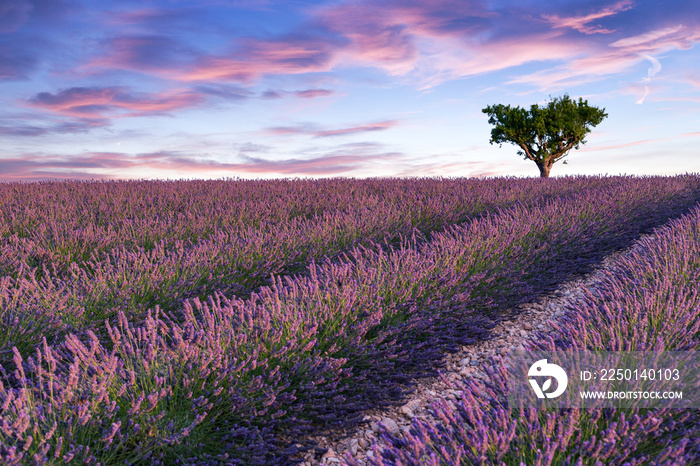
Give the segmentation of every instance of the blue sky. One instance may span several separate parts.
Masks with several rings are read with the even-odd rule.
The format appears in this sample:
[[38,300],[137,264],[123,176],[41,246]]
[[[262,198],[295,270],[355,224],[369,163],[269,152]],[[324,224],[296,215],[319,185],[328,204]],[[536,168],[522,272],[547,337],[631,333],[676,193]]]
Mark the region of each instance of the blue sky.
[[700,5],[695,1],[552,1],[364,0],[327,2],[256,0],[152,1],[0,0],[0,180],[148,178],[447,176],[539,176],[536,165],[517,156],[514,145],[489,145],[490,127],[481,109],[494,103],[528,106],[565,93],[606,109],[609,117],[588,135],[588,143],[552,168],[552,176],[587,174],[670,174],[700,171],[700,51]]

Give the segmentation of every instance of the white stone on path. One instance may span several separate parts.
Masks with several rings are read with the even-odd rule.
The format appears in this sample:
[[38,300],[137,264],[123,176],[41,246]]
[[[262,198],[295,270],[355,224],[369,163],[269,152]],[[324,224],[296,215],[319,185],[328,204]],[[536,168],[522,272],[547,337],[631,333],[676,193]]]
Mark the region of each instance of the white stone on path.
[[387,417],[383,419],[382,418],[381,424],[388,429],[387,430],[393,435],[397,435],[400,433],[400,429],[398,425],[393,419]]

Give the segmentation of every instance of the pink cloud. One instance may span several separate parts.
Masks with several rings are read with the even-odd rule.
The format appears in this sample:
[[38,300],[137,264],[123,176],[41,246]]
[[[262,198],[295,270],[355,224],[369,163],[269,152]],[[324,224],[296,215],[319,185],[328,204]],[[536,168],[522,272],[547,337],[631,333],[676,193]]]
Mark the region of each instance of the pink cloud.
[[261,94],[260,96],[265,99],[280,99],[287,95],[292,95],[304,99],[310,99],[328,97],[336,94],[336,91],[325,89],[310,89],[294,91],[275,90],[269,89]]
[[621,39],[610,44],[611,47],[622,49],[630,53],[654,53],[674,49],[686,50],[692,48],[694,44],[700,41],[700,28],[681,25],[658,29],[642,34]]
[[296,91],[294,93],[297,97],[306,98],[327,97],[335,94],[335,91],[330,90],[326,89],[306,89],[308,90]]
[[564,86],[590,82],[611,75],[627,71],[645,60],[650,61],[652,65],[647,76],[642,79],[647,82],[661,69],[661,65],[654,56],[675,49],[688,49],[700,41],[700,27],[693,28],[682,26],[677,26],[652,31],[618,40],[605,47],[591,46],[582,57],[575,58],[562,65],[552,68],[521,76],[509,82],[530,84],[542,89],[560,88]]
[[528,84],[543,90],[557,89],[590,82],[608,75],[624,72],[643,60],[643,57],[622,52],[609,52],[601,51],[597,53],[591,49],[586,57],[571,59],[565,64],[528,74],[522,75],[509,81],[508,84]]
[[266,40],[253,38],[242,39],[229,53],[204,53],[168,35],[143,34],[109,38],[103,42],[104,52],[87,63],[81,70],[87,72],[103,72],[115,69],[128,70],[183,82],[236,82],[249,84],[267,75],[288,74],[328,71],[333,68],[336,49],[343,47],[344,40],[320,35],[294,34]]
[[354,61],[374,64],[381,67],[401,73],[410,70],[418,55],[418,50],[408,27],[401,22],[400,14],[391,18],[387,18],[381,8],[377,8],[372,15],[366,9],[366,3],[341,5],[323,12],[322,19],[325,25],[335,32],[350,40],[350,46],[343,51],[345,56],[350,58]]
[[[400,49],[404,47],[404,41],[396,41],[397,37],[415,36],[452,37],[456,35],[468,37],[488,29],[485,19],[498,17],[497,13],[490,11],[484,1],[465,2],[461,0],[436,0],[429,2],[410,0],[389,0],[380,2],[369,0],[335,4],[331,6],[318,9],[316,14],[324,25],[347,36],[354,33],[361,36],[374,35],[382,36],[376,42],[398,45]],[[390,37],[393,31],[395,37]]]
[[337,175],[371,167],[379,161],[389,161],[397,159],[402,154],[394,152],[373,154],[354,154],[341,152],[308,159],[293,158],[280,161],[274,161],[255,158],[246,158],[247,164],[236,164],[236,170],[251,173],[277,173],[287,175]]
[[[345,62],[378,67],[393,75],[408,75],[417,80],[421,89],[428,89],[446,81],[497,71],[534,62],[561,61],[568,62],[589,52],[595,45],[569,35],[561,28],[541,28],[534,19],[509,10],[491,11],[485,3],[450,0],[438,0],[434,2],[396,1],[380,2],[364,1],[337,4],[318,11],[319,20],[330,30],[350,39],[350,45],[337,52]],[[624,0],[611,7],[585,17],[571,19],[555,17],[563,24],[578,24],[573,20],[589,22],[628,9],[631,2]]]
[[550,31],[519,38],[507,37],[476,46],[466,46],[455,44],[451,47],[446,47],[441,55],[429,56],[416,64],[417,72],[421,77],[423,90],[449,80],[489,73],[534,62],[561,61],[568,61],[581,54],[586,50],[585,45],[562,38],[556,33]]
[[388,129],[398,125],[398,121],[388,120],[368,124],[325,130],[320,129],[312,125],[305,125],[282,127],[276,127],[268,128],[266,133],[276,135],[283,135],[304,134],[311,135],[317,138],[322,137],[342,136],[343,135],[380,131]]
[[344,135],[358,133],[380,131],[388,129],[397,125],[399,123],[392,120],[390,121],[385,121],[352,127],[321,131],[316,132],[316,137],[323,137]]
[[381,68],[393,75],[403,75],[416,69],[418,62],[425,58],[425,42],[440,42],[442,51],[454,47],[451,39],[465,39],[475,37],[486,30],[485,19],[495,16],[494,12],[489,12],[481,2],[466,2],[455,0],[438,0],[431,2],[403,1],[390,1],[383,2],[365,1],[343,3],[319,9],[316,14],[324,26],[350,40],[350,45],[339,51],[344,62],[348,60]]
[[68,134],[85,133],[95,128],[107,126],[108,122],[101,120],[84,119],[48,124],[34,124],[16,120],[12,121],[7,120],[7,124],[0,118],[0,136],[25,138],[30,137],[43,136],[51,134]]
[[136,154],[105,152],[91,152],[78,155],[50,155],[31,153],[23,154],[21,158],[0,158],[0,179],[5,181],[20,180],[36,180],[58,178],[83,179],[106,179],[119,177],[115,173],[131,172],[140,173],[150,170],[166,174],[171,171],[204,174],[219,173],[230,176],[242,173],[296,175],[306,176],[335,175],[352,172],[360,169],[373,167],[378,161],[393,161],[403,155],[395,152],[375,152],[373,147],[343,147],[320,156],[307,158],[289,158],[282,160],[271,160],[244,155],[240,157],[244,162],[234,163],[203,159],[176,152],[164,151],[150,153]]
[[254,39],[247,39],[243,44],[240,51],[229,56],[204,56],[195,61],[192,65],[181,70],[169,70],[172,78],[183,81],[229,81],[250,82],[266,75],[283,74],[301,74],[311,72],[329,71],[334,65],[334,49],[340,45],[326,38],[295,36],[269,41]]
[[58,156],[51,156],[35,153],[22,154],[21,158],[0,158],[0,180],[7,181],[21,180],[32,181],[51,179],[80,179],[84,180],[112,178],[108,174],[96,172],[94,170],[129,168],[133,166],[124,154],[103,152],[92,152],[78,157]]
[[[415,0],[359,0],[351,2],[337,2],[307,10],[308,19],[291,33],[271,39],[250,38],[240,39],[226,52],[207,53],[197,50],[165,33],[118,37],[107,41],[105,54],[87,65],[86,69],[127,69],[178,81],[203,83],[232,82],[251,84],[267,76],[327,72],[343,66],[368,66],[378,68],[393,76],[405,76],[416,81],[421,89],[433,87],[445,81],[483,74],[531,63],[559,62],[558,66],[515,79],[511,83],[531,84],[543,88],[595,81],[601,77],[628,70],[640,61],[639,54],[651,55],[669,49],[688,49],[700,39],[694,26],[654,27],[641,34],[626,31],[638,24],[619,20],[619,14],[631,10],[650,24],[669,24],[653,16],[644,4],[637,5],[631,0],[622,0],[583,14],[540,13],[531,9],[526,14],[520,7],[497,5],[484,1],[436,0],[430,2]],[[122,15],[119,20],[131,24],[166,24],[173,19],[174,12],[160,12],[146,9]],[[598,25],[597,20],[616,21],[615,27]],[[601,39],[613,33],[616,39],[607,44]],[[545,3],[538,8],[551,10],[557,6]],[[280,96],[271,90],[267,97]],[[299,97],[320,96],[300,93]],[[543,20],[551,26],[542,27]]]
[[47,92],[41,92],[27,101],[29,105],[63,115],[75,118],[102,119],[120,117],[153,115],[195,106],[201,103],[203,99],[201,95],[185,91],[171,91],[153,95],[131,93],[128,88],[120,87],[75,87],[64,89],[54,94]]
[[[88,70],[126,69],[184,82],[234,82],[251,83],[267,75],[294,74],[329,71],[337,66],[354,63],[379,67],[395,75],[411,72],[423,53],[421,41],[473,37],[475,33],[487,30],[483,20],[495,15],[477,2],[465,2],[458,0],[440,0],[428,3],[417,1],[391,1],[380,3],[369,1],[353,2],[318,8],[312,14],[305,31],[290,34],[273,39],[243,38],[230,53],[200,53],[166,35],[138,35],[113,38],[105,42],[105,54],[90,61],[83,69]],[[128,24],[139,24],[144,21],[161,20],[159,13],[151,10],[141,10],[117,17]]]
[[695,74],[691,74],[686,76],[685,81],[689,84],[694,87],[700,88],[700,75]]
[[[512,8],[496,10],[482,2],[460,2],[452,0],[437,0],[433,2],[401,1],[362,1],[341,3],[318,10],[317,16],[327,28],[351,40],[350,45],[339,51],[345,62],[379,67],[393,75],[410,75],[418,80],[422,89],[430,88],[445,81],[487,73],[535,62],[559,61],[558,66],[512,80],[511,83],[532,84],[542,89],[590,82],[608,75],[627,71],[648,56],[672,49],[688,49],[700,40],[697,29],[691,25],[653,29],[649,32],[620,38],[620,28],[629,30],[629,22],[618,20],[615,28],[596,25],[597,20],[613,18],[636,7],[632,0],[619,0],[611,5],[582,15],[539,14],[553,26],[548,29],[540,27],[537,19]],[[611,43],[570,33],[571,29],[590,35],[616,33],[616,40]],[[637,15],[646,15],[647,11],[640,11]]]
[[631,9],[635,6],[631,0],[623,0],[611,6],[604,8],[597,12],[582,16],[561,17],[558,15],[542,15],[542,17],[550,23],[553,28],[571,28],[585,34],[609,34],[616,31],[613,29],[607,29],[597,25],[588,25],[592,21],[614,15]]

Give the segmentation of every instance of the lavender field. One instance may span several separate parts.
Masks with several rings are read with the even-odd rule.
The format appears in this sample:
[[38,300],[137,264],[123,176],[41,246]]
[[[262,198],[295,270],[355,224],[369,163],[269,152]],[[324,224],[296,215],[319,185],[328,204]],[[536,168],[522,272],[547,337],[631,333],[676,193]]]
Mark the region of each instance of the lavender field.
[[[0,184],[0,406],[0,463],[9,464],[290,464],[312,445],[310,436],[354,427],[367,409],[401,403],[412,378],[435,375],[446,352],[492,336],[491,328],[519,304],[533,300],[571,278],[586,273],[606,255],[631,245],[640,235],[661,227],[659,240],[643,242],[642,249],[610,278],[609,285],[570,314],[561,336],[539,335],[532,349],[577,348],[697,350],[700,345],[699,271],[700,176],[687,175],[671,177],[582,177],[547,179],[391,179],[353,180],[57,182]],[[442,413],[448,424],[439,432],[417,422],[410,440],[394,439],[395,448],[376,453],[377,464],[679,464],[691,464],[698,459],[698,413],[688,411],[519,413],[503,407],[502,385],[478,386],[471,380],[462,387],[467,395],[458,413]]]

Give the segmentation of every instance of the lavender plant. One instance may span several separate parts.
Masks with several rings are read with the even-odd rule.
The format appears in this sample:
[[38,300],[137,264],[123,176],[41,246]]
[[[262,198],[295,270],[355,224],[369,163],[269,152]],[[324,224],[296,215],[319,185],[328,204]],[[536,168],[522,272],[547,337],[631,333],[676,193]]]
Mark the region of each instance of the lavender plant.
[[[15,200],[34,186],[41,194],[9,215],[13,226],[2,247],[21,259],[3,255],[2,266],[6,268],[2,341],[11,352],[2,359],[0,458],[8,464],[79,462],[96,463],[283,463],[291,461],[309,433],[351,426],[363,408],[397,401],[411,377],[434,372],[444,351],[477,338],[487,338],[489,325],[511,304],[543,292],[697,201],[700,185],[696,176],[671,178],[572,178],[550,185],[524,180],[486,180],[482,189],[493,197],[489,206],[467,195],[471,183],[447,180],[395,180],[273,184],[265,194],[254,190],[259,184],[232,187],[271,208],[250,212],[242,210],[212,218],[209,224],[179,210],[209,204],[180,199],[167,183],[124,185],[96,184],[114,195],[101,197],[84,183],[65,184],[66,197],[78,198],[73,236],[37,226],[41,217],[57,225],[63,209],[37,210],[39,200],[53,205],[47,185],[6,185],[2,195]],[[61,253],[59,245],[78,243],[89,236],[105,250],[86,256]],[[387,233],[380,225],[392,215],[408,223],[382,245],[372,241]],[[257,275],[272,274],[267,286],[252,287],[240,270],[258,266]],[[263,264],[236,250],[254,236],[259,253],[268,252]],[[346,192],[335,212],[319,193],[319,186]],[[365,202],[382,207],[376,212],[353,208],[352,189],[362,190]],[[226,185],[196,183],[189,190],[224,194]],[[317,244],[299,255],[284,253],[306,243],[313,231]],[[292,198],[302,196],[301,202],[287,204],[274,197],[288,187]],[[282,276],[274,272],[293,270],[306,263],[305,273]],[[451,198],[440,185],[464,189]],[[286,232],[277,244],[264,232]],[[23,329],[22,345],[11,325]],[[40,316],[42,328],[32,325],[32,315]],[[248,291],[236,297],[232,291],[236,285]],[[401,218],[404,202],[413,214]],[[280,244],[280,255],[267,249]],[[421,224],[412,236],[402,234]],[[440,230],[472,216],[470,221]],[[408,185],[416,190],[397,194]]]

